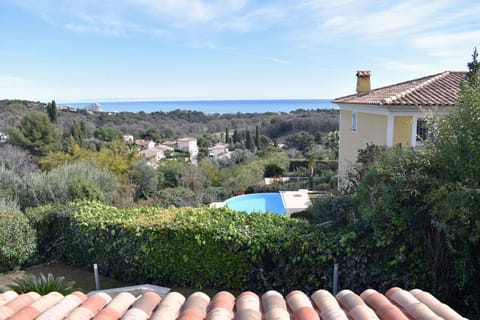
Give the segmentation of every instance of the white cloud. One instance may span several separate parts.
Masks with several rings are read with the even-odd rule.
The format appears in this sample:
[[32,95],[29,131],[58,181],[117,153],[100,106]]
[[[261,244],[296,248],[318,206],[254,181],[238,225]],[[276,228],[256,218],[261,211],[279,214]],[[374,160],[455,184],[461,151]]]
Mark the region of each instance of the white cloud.
[[311,18],[304,28],[305,34],[302,39],[312,46],[333,41],[337,42],[347,39],[362,41],[368,41],[368,45],[381,46],[387,43],[397,43],[401,45],[411,37],[421,33],[441,34],[445,28],[457,27],[466,23],[470,23],[470,28],[479,30],[478,15],[480,11],[480,3],[458,0],[439,0],[435,1],[427,0],[390,1],[380,2],[367,2],[359,0],[346,0],[342,1],[304,1],[300,7],[312,10]]

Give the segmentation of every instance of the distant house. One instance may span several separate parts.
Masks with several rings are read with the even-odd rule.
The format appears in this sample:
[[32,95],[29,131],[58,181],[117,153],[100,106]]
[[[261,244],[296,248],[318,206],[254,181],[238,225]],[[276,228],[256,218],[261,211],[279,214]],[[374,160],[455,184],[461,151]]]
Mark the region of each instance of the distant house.
[[197,139],[189,137],[185,137],[187,138],[183,138],[177,139],[177,149],[186,152],[190,153],[191,155],[198,154],[198,150]]
[[124,142],[129,144],[134,142],[134,138],[133,135],[123,135],[123,138]]
[[139,146],[142,150],[154,148],[155,146],[155,142],[141,139],[137,139],[139,140],[135,140],[135,144]]
[[144,157],[147,159],[155,161],[159,161],[162,159],[166,158],[166,157],[165,153],[174,150],[173,148],[165,145],[157,145],[157,146],[139,151],[139,155]]
[[168,140],[166,141],[165,141],[161,144],[165,145],[175,148],[176,148],[177,144],[177,141],[175,140]]
[[93,103],[85,107],[85,110],[88,112],[94,112],[92,113],[98,112],[102,112],[102,106],[100,104],[96,103]]
[[220,143],[208,148],[208,156],[209,158],[218,159],[229,158],[230,156],[230,152],[228,146],[228,144],[220,144]]
[[7,134],[3,134],[5,133],[0,132],[0,142],[5,142],[8,137]]
[[57,110],[62,111],[77,112],[77,108],[76,108],[72,106],[67,105],[63,105],[61,106],[56,106]]
[[426,120],[434,115],[439,116],[446,115],[454,110],[457,105],[460,90],[467,72],[458,72],[448,71],[372,90],[370,88],[370,71],[357,71],[357,93],[334,99],[333,102],[339,106],[340,112],[339,141],[339,185],[341,189],[342,180],[351,164],[356,162],[358,151],[365,148],[367,144],[372,144],[390,147],[399,144],[408,147],[421,147],[427,136]]

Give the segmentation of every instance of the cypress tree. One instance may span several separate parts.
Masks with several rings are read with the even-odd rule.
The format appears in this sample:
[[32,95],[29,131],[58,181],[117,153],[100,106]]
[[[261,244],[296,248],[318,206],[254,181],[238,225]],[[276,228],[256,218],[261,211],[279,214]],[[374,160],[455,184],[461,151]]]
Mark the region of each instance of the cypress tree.
[[54,101],[53,99],[52,102],[47,104],[47,111],[49,119],[51,123],[57,123],[58,117],[58,116],[55,99]]

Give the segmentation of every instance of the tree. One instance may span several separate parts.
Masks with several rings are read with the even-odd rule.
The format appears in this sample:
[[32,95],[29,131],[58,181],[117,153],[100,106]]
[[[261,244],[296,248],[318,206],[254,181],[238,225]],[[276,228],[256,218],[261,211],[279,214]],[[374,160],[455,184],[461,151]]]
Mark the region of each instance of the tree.
[[161,137],[156,128],[150,128],[140,134],[140,138],[153,141],[158,142],[161,140]]
[[85,143],[84,142],[87,137],[86,134],[85,122],[82,120],[79,125],[75,120],[73,123],[70,129],[70,135],[74,138],[77,145],[80,146],[84,147]]
[[23,148],[9,144],[5,143],[0,146],[0,167],[3,166],[7,169],[13,170],[17,173],[22,175],[33,171],[37,169],[37,165],[32,161],[32,157],[29,151]]
[[285,170],[277,164],[266,164],[265,166],[264,173],[264,177],[269,178],[273,178],[280,177],[284,175]]
[[260,148],[260,142],[259,129],[258,125],[256,125],[255,138],[255,146],[256,148]]
[[246,149],[247,149],[253,152],[254,148],[254,144],[252,140],[251,135],[249,130],[246,130],[245,135],[245,145]]
[[233,133],[232,140],[233,144],[235,144],[239,142],[241,142],[241,138],[237,130],[235,129]]
[[58,120],[58,113],[55,100],[52,100],[52,102],[47,104],[47,111],[50,122],[56,124]]
[[60,136],[58,131],[50,122],[48,116],[44,113],[35,111],[26,114],[22,119],[19,128],[13,127],[8,128],[9,139],[9,143],[28,149],[34,156],[41,157],[46,155],[50,152],[58,151],[61,149]]
[[228,144],[230,143],[229,129],[227,127],[225,130],[225,143]]
[[330,157],[330,158],[334,160],[338,159],[339,139],[338,131],[332,131],[328,133],[329,134],[323,136],[322,141],[323,146],[329,151]]
[[150,165],[146,159],[141,159],[134,163],[131,171],[130,175],[133,181],[136,185],[135,198],[137,200],[141,198],[148,199],[154,196],[157,191],[158,186],[158,182],[157,171]]
[[441,122],[437,132],[430,148],[432,165],[429,173],[432,177],[435,184],[428,196],[432,207],[431,212],[440,229],[444,232],[449,251],[453,258],[452,276],[457,290],[463,294],[470,302],[477,302],[476,307],[480,309],[480,287],[471,284],[480,282],[480,276],[478,272],[480,268],[480,261],[477,254],[480,247],[480,212],[478,208],[480,201],[480,168],[478,161],[480,154],[480,65],[477,59],[477,50],[475,49],[472,62],[468,64],[469,71],[461,91],[458,109]]
[[467,64],[469,71],[466,78],[468,84],[473,87],[477,87],[479,84],[480,78],[479,80],[480,68],[480,61],[478,61],[478,54],[476,46],[472,55],[472,62],[471,62]]
[[103,127],[95,130],[94,135],[94,137],[100,140],[105,141],[112,141],[116,139],[120,139],[123,137],[123,133],[117,129],[108,127]]
[[309,133],[305,131],[301,131],[290,135],[286,138],[286,142],[289,147],[297,149],[302,152],[306,151],[314,142],[314,140],[313,136]]

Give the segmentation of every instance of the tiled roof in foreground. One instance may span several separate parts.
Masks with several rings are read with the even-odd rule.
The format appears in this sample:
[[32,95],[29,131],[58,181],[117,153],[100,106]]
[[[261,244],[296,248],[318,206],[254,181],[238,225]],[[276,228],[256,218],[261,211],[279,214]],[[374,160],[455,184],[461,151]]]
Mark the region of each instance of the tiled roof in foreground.
[[104,320],[119,319],[132,320],[137,319],[144,320],[148,319],[165,320],[175,319],[190,320],[236,320],[298,320],[331,320],[352,320],[374,319],[417,320],[465,319],[449,307],[427,292],[417,289],[409,291],[398,288],[392,288],[384,295],[370,288],[359,295],[349,290],[343,290],[335,296],[325,290],[318,290],[308,297],[303,291],[293,291],[284,297],[276,291],[269,291],[260,296],[252,292],[244,292],[236,297],[226,291],[219,292],[212,298],[200,291],[186,297],[176,292],[170,292],[164,298],[151,290],[137,297],[125,291],[114,297],[102,292],[87,296],[79,291],[66,296],[55,292],[42,296],[32,293],[18,295],[11,290],[0,295],[0,319],[20,320],[33,319],[45,320],[64,319],[78,320],[97,319]]
[[355,94],[334,99],[333,103],[346,104],[388,105],[403,105],[426,106],[456,106],[458,99],[461,87],[467,73],[459,71],[446,71],[440,73],[408,81],[372,90],[366,94],[359,95]]

